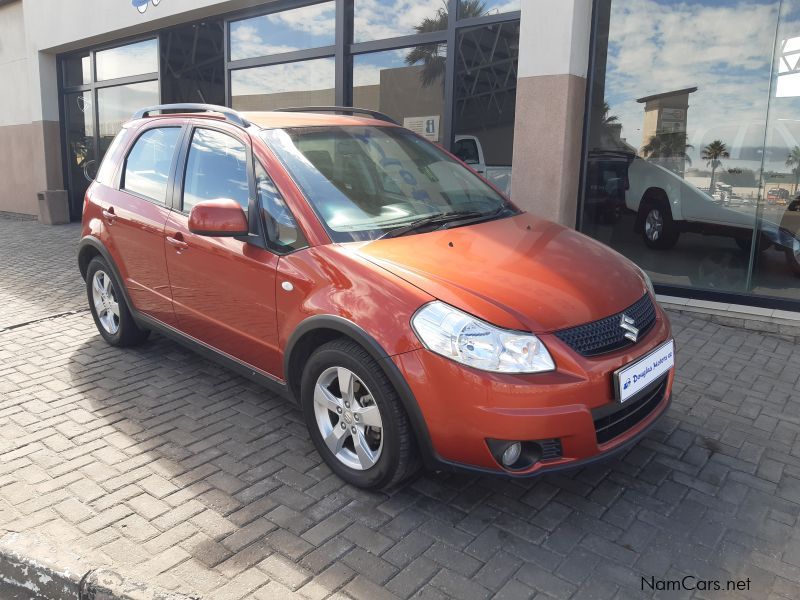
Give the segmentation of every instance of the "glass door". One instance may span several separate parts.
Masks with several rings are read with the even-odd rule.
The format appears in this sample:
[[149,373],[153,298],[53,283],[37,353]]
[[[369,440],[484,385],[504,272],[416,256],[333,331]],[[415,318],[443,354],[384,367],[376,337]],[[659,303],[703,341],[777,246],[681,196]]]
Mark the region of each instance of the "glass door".
[[140,108],[159,104],[159,49],[156,37],[127,44],[93,50],[86,50],[61,58],[61,78],[64,113],[63,123],[64,155],[66,162],[67,187],[70,206],[70,215],[73,220],[79,220],[82,213],[83,198],[109,145],[123,124]]
[[71,215],[80,215],[83,198],[89,185],[94,178],[97,167],[95,140],[93,91],[87,91],[65,95],[65,107],[66,154],[70,210]]

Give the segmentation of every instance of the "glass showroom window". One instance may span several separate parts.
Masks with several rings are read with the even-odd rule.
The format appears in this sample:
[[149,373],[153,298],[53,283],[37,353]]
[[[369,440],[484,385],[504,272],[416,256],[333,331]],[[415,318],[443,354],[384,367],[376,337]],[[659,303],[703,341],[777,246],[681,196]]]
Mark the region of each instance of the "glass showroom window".
[[100,81],[153,73],[158,73],[158,43],[156,38],[97,52],[96,57],[97,80]]
[[158,85],[156,81],[104,88],[98,89],[99,140],[100,158],[104,155],[113,139],[120,130],[123,124],[130,119],[134,112],[143,107],[158,105]]
[[426,32],[445,31],[448,25],[447,3],[422,0],[354,0],[354,41],[358,42],[403,36]]
[[238,110],[270,110],[274,108],[296,106],[333,105],[335,98],[335,74],[333,57],[237,70],[231,72],[231,87],[232,107]]
[[775,51],[776,55],[763,155],[762,182],[762,196],[759,208],[758,228],[751,285],[752,291],[759,294],[800,299],[800,56],[800,6],[795,2],[784,2],[781,6],[780,21]]
[[356,56],[353,69],[353,106],[381,111],[393,118],[398,122],[435,142],[441,142],[440,127],[444,110],[444,75],[446,48],[444,44],[428,44],[414,47]]
[[520,10],[522,0],[463,0],[459,1],[458,19],[463,19],[503,13]]
[[[780,1],[701,0],[689,3],[652,0],[598,0],[595,17],[597,25],[581,222],[583,231],[615,248],[645,268],[656,283],[676,287],[799,298],[798,282],[786,257],[795,237],[779,233],[795,187],[789,156],[794,146],[796,107],[775,97],[771,120],[767,121],[773,49]],[[758,263],[755,280],[750,265]]]
[[497,187],[509,195],[511,194],[511,168],[513,148],[520,27],[518,20],[475,27],[459,29],[456,39],[457,49],[454,88],[454,153],[488,179]]
[[320,4],[230,22],[230,59],[235,60],[273,55],[305,49],[333,45],[335,35],[335,2],[325,2]]

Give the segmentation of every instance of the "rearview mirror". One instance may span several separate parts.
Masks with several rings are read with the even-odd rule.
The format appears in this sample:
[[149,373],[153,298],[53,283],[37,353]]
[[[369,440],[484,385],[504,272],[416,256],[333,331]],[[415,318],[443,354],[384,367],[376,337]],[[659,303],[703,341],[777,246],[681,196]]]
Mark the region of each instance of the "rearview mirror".
[[213,200],[203,201],[195,205],[191,210],[188,224],[189,230],[193,233],[206,236],[224,237],[247,236],[249,231],[247,218],[241,206],[235,201],[228,199]]

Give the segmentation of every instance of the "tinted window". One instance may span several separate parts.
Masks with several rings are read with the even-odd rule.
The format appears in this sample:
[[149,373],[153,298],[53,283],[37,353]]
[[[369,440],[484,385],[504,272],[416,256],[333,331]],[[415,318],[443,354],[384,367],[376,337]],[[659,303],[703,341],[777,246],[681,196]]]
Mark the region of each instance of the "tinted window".
[[229,199],[236,201],[247,212],[249,197],[246,148],[244,144],[232,136],[217,131],[205,129],[197,129],[194,134],[189,152],[184,185],[183,210],[188,211],[196,204],[204,200]]
[[257,161],[256,166],[256,179],[258,198],[267,232],[268,239],[273,247],[279,251],[292,251],[308,245],[292,214],[276,187],[264,168]]
[[138,138],[128,156],[126,163],[123,184],[123,188],[127,190],[149,198],[161,204],[166,204],[166,194],[170,169],[174,152],[181,130],[180,128],[157,128],[148,130]]

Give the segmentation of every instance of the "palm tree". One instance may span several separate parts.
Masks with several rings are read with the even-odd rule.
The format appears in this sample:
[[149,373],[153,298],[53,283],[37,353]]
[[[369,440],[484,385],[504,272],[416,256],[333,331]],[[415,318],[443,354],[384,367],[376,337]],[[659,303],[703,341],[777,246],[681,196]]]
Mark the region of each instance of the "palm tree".
[[618,116],[609,114],[611,110],[610,106],[607,101],[604,101],[601,108],[601,126],[605,128],[618,124],[619,120]]
[[709,188],[710,193],[714,194],[716,182],[716,170],[721,164],[721,159],[730,157],[726,144],[719,140],[714,140],[702,150],[701,158],[706,161],[706,165],[711,167],[711,180]]
[[685,132],[661,132],[652,136],[646,145],[641,148],[642,153],[648,160],[659,159],[665,159],[671,170],[682,175],[684,162],[691,165],[691,160],[686,151],[694,147],[686,142],[687,137]]
[[794,194],[796,194],[798,190],[798,182],[800,182],[800,146],[795,145],[787,157],[785,165],[793,170],[791,171],[795,176]]
[[[444,78],[446,62],[446,56],[444,52],[444,45],[440,43],[425,44],[412,48],[405,57],[406,64],[410,66],[422,62],[423,68],[420,77],[423,86],[427,87],[439,80],[443,82]],[[442,0],[443,6],[437,9],[433,17],[426,17],[414,28],[417,33],[426,33],[447,30],[449,18],[447,7],[447,0]],[[459,19],[486,15],[486,7],[483,0],[459,0]]]

